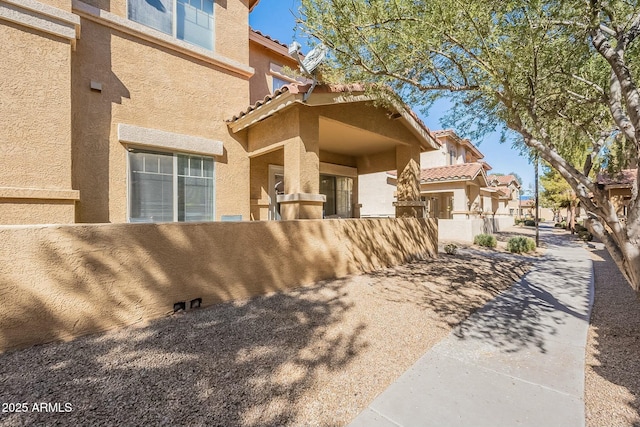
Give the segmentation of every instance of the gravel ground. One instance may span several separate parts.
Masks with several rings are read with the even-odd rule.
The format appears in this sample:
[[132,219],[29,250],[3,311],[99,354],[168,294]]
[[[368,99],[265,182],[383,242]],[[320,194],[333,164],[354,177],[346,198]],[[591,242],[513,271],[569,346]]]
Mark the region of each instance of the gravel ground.
[[70,342],[44,345],[0,355],[0,400],[3,404],[0,426],[39,425],[100,425],[341,426],[347,424],[395,379],[469,314],[515,282],[530,268],[532,258],[500,255],[489,257],[473,251],[462,251],[457,257],[441,255],[437,258],[337,280],[235,303],[223,304],[108,333],[81,338]]
[[585,388],[586,421],[588,427],[616,427],[623,426],[636,427],[640,426],[640,301],[622,275],[606,250],[602,249],[602,245],[597,245],[600,249],[591,249],[595,275],[595,300],[592,312],[586,352]]

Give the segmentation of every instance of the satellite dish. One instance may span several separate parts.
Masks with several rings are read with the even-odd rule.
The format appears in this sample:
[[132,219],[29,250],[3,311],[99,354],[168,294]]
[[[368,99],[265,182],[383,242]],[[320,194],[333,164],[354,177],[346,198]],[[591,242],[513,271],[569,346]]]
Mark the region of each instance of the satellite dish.
[[326,56],[328,49],[324,44],[320,44],[313,49],[307,54],[302,62],[302,65],[307,72],[309,74],[313,73],[316,69],[322,62]]
[[294,41],[289,47],[289,55],[296,59],[300,66],[301,71],[309,76],[313,79],[313,83],[309,90],[303,95],[303,102],[306,102],[313,91],[318,82],[315,72],[317,68],[322,62],[326,56],[328,49],[325,45],[321,43],[313,49],[301,60],[301,45],[297,42]]
[[308,75],[312,75],[317,68],[322,62],[326,56],[328,49],[324,44],[320,44],[313,49],[301,60],[301,45],[297,42],[294,41],[289,47],[289,55],[298,60],[301,70]]

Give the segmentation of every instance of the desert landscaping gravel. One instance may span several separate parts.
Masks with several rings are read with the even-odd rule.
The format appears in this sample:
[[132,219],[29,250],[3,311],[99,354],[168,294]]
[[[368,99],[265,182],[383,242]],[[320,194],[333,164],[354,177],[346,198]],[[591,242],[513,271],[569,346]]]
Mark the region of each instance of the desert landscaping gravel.
[[27,412],[0,413],[0,426],[45,425],[178,425],[201,426],[342,426],[348,423],[394,380],[470,313],[510,286],[530,268],[531,260],[525,257],[488,257],[475,253],[462,253],[454,257],[445,255],[371,273],[323,282],[312,286],[229,304],[222,304],[155,321],[149,324],[81,338],[70,342],[41,345],[0,355],[0,403],[27,404]]
[[[343,426],[361,412],[375,397],[469,314],[509,287],[530,269],[544,249],[531,256],[516,256],[504,253],[505,240],[515,234],[532,234],[524,229],[500,235],[497,250],[462,247],[456,256],[441,255],[431,259],[238,302],[214,306],[107,333],[0,354],[0,426],[52,425],[71,426],[126,425],[263,426]],[[595,297],[586,351],[585,386],[586,426],[591,427],[639,427],[640,421],[640,302],[602,246],[589,244],[594,266]]]
[[600,244],[591,250],[595,275],[595,299],[592,311],[586,351],[585,390],[586,423],[588,427],[640,427],[640,300],[628,284],[607,252]]

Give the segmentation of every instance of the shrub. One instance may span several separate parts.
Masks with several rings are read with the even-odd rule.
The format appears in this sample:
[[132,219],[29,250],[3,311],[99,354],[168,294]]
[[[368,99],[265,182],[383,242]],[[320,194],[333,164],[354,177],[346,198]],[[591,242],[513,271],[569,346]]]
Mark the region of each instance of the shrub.
[[525,226],[535,226],[536,224],[534,220],[525,220],[524,223]]
[[444,246],[444,250],[447,254],[451,255],[455,255],[457,251],[458,246],[452,243],[449,243]]
[[566,223],[562,222],[564,223],[557,223],[553,226],[556,228],[566,228]]
[[579,224],[576,223],[574,227],[575,231],[578,233],[584,232],[588,232],[588,230],[583,225]]
[[586,230],[582,230],[584,231],[578,231],[578,237],[583,240],[586,241],[592,241],[593,239],[593,235],[589,232]]
[[520,236],[516,237],[513,237],[509,239],[506,246],[507,250],[513,253],[526,253],[535,250],[535,242],[530,238]]
[[474,240],[474,244],[476,244],[482,246],[491,248],[495,248],[497,245],[497,241],[495,237],[495,236],[488,234],[479,234],[475,236]]

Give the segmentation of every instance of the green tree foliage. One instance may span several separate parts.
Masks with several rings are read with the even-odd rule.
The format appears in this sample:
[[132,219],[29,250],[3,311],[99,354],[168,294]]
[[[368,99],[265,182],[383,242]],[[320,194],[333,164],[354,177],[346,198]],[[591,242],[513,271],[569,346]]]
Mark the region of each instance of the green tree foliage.
[[324,69],[327,81],[368,83],[373,90],[389,93],[382,88],[390,88],[407,103],[427,108],[439,97],[446,96],[452,103],[448,119],[473,139],[501,129],[526,151],[537,154],[558,172],[590,214],[589,224],[595,235],[603,241],[636,290],[640,293],[640,207],[636,181],[626,223],[620,221],[606,191],[593,180],[596,167],[613,164],[612,155],[622,147],[637,159],[640,148],[640,92],[637,87],[640,76],[640,7],[635,0],[575,0],[559,1],[509,0],[494,2],[473,0],[302,0],[300,27],[327,45],[332,51],[334,63]]
[[576,205],[577,199],[575,193],[569,185],[560,175],[556,170],[548,166],[543,166],[543,173],[540,178],[540,182],[542,186],[542,190],[540,193],[540,204],[544,207],[551,209],[555,214],[559,213],[561,209],[567,209],[569,214],[570,209]]

